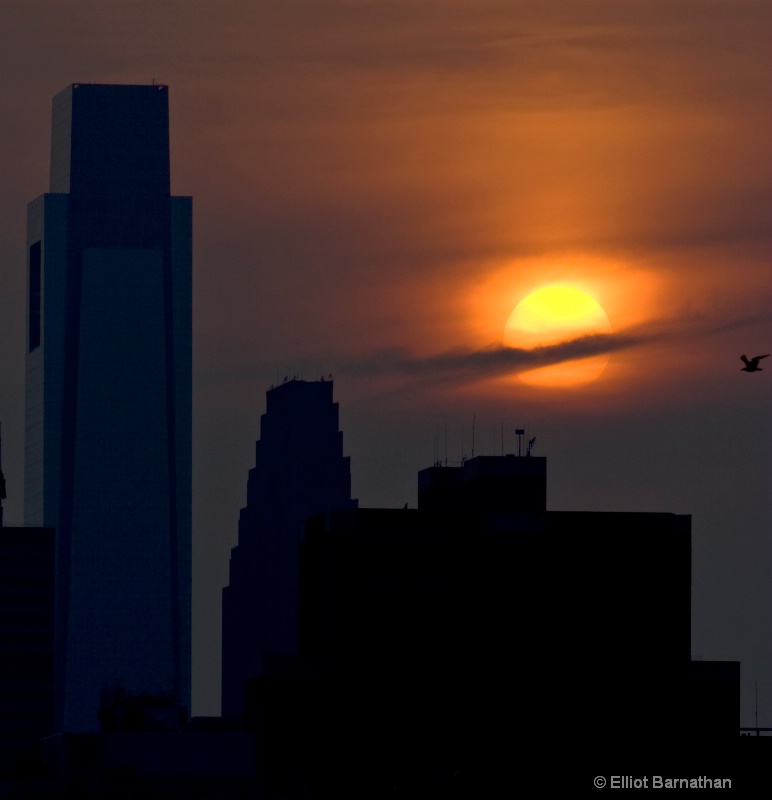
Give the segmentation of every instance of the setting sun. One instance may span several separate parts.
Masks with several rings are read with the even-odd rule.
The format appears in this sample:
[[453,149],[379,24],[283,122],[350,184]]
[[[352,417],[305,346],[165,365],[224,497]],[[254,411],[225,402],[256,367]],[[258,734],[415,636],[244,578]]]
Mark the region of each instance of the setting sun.
[[[572,287],[563,285],[553,285],[540,288],[523,298],[510,314],[504,329],[503,342],[508,346],[528,349],[556,344],[594,334],[606,334],[611,332],[611,325],[608,317],[602,306],[587,293]],[[543,367],[518,374],[519,379],[528,384],[539,386],[553,387],[577,385],[594,381],[603,371],[608,363],[609,355],[599,355]]]

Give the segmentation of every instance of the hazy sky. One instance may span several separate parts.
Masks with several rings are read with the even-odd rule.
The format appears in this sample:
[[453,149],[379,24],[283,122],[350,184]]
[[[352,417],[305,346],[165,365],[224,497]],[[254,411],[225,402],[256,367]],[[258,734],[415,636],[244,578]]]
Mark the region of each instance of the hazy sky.
[[[170,88],[173,193],[194,197],[194,714],[218,714],[220,599],[268,386],[287,375],[314,379],[332,372],[355,493],[363,507],[415,504],[416,471],[447,451],[451,462],[471,453],[471,429],[475,419],[475,454],[495,452],[504,425],[506,450],[513,451],[515,426],[538,438],[534,453],[548,457],[548,508],[671,512],[693,514],[693,655],[742,661],[744,725],[753,725],[754,684],[758,682],[760,725],[772,727],[772,469],[772,358],[761,373],[745,374],[738,356],[772,352],[772,137],[771,4],[765,0],[529,0],[274,0],[0,0],[0,277],[0,402],[8,523],[22,521],[25,294],[24,251],[26,204],[48,188],[51,97],[71,82],[166,83]],[[588,347],[612,353],[602,378],[582,388],[543,389],[512,379],[519,356],[500,352],[504,323],[521,297],[550,282],[569,284],[593,294],[611,318],[611,335],[547,352],[554,360]]]

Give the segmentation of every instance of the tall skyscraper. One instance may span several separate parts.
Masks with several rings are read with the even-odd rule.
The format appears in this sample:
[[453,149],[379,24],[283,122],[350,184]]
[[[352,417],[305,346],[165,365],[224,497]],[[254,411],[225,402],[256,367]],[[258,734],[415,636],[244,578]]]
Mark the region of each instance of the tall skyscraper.
[[191,197],[170,197],[168,94],[166,86],[73,84],[53,99],[50,191],[31,203],[28,210],[28,327],[26,412],[25,513],[27,524],[51,526],[57,530],[57,621],[56,626],[57,722],[63,731],[96,729],[100,691],[119,683],[129,692],[166,693],[188,708],[190,695],[191,491]]
[[269,657],[293,656],[297,648],[297,555],[308,517],[333,509],[355,509],[358,503],[351,499],[350,459],[343,456],[342,434],[339,430],[338,404],[333,402],[333,382],[324,380],[313,382],[290,380],[268,391],[266,412],[261,419],[261,438],[256,444],[256,462],[248,477],[247,504],[240,513],[238,543],[232,551],[230,565],[230,582],[223,592],[222,715],[236,718],[244,714],[246,681],[264,674],[264,660]]

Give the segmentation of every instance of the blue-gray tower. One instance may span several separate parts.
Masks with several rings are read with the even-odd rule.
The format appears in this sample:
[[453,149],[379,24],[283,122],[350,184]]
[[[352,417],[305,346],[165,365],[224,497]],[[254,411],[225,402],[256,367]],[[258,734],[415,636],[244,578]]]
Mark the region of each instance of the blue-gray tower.
[[25,515],[27,524],[57,528],[56,670],[57,724],[63,731],[95,730],[101,689],[119,684],[128,692],[163,694],[190,708],[191,489],[191,198],[170,196],[168,93],[166,86],[73,84],[53,99],[50,191],[31,203],[28,210],[28,306],[26,412]]
[[351,498],[350,458],[343,455],[343,436],[339,428],[339,409],[333,398],[333,381],[286,381],[268,391],[266,412],[261,418],[261,438],[256,444],[255,467],[248,473],[247,504],[240,514],[237,546],[233,548],[230,561],[230,583],[223,591],[222,716],[243,717],[245,710],[245,689],[247,681],[263,675],[266,658],[294,656],[297,650],[298,547],[304,535],[306,519],[332,509],[354,509],[359,504]]

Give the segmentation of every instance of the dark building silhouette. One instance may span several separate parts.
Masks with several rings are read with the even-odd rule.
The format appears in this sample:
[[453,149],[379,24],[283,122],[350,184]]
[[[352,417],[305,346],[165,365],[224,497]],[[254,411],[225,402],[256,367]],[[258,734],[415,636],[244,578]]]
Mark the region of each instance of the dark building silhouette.
[[59,730],[96,730],[100,691],[105,684],[121,683],[127,691],[168,695],[187,709],[190,695],[191,333],[191,198],[170,196],[168,87],[73,84],[53,99],[50,191],[30,204],[28,212],[28,310],[26,414],[25,515],[27,524],[53,526],[57,532],[57,723]]
[[0,428],[0,528],[3,524],[3,500],[6,499],[6,483],[2,468],[2,436],[1,425]]
[[603,753],[620,742],[661,745],[685,739],[716,742],[737,737],[739,722],[739,667],[735,664],[705,670],[690,663],[691,518],[662,513],[551,512],[546,510],[546,459],[511,456],[473,458],[459,467],[433,467],[419,473],[419,509],[360,509],[322,514],[309,521],[299,556],[299,647],[297,657],[267,660],[262,676],[249,685],[249,720],[258,734],[263,768],[279,780],[300,774],[317,785],[331,785],[349,775],[375,782],[463,772],[483,776],[549,752],[564,762],[589,746]]
[[338,404],[333,402],[333,382],[324,380],[313,382],[289,380],[267,392],[267,409],[261,418],[260,439],[256,444],[255,467],[248,472],[247,503],[240,513],[238,543],[231,553],[229,585],[223,590],[222,712],[224,717],[241,717],[244,713],[244,693],[247,680],[263,674],[265,658],[295,655],[297,647],[297,553],[307,518],[331,508],[354,509],[357,501],[351,499],[350,459],[344,456]]
[[529,514],[543,515],[546,511],[547,486],[546,459],[542,457],[518,457],[511,455],[505,457],[493,456],[481,456],[467,460],[460,467],[434,466],[418,472],[418,505],[420,510],[427,512],[438,511],[442,512],[471,511],[488,518],[502,514]]
[[45,739],[43,750],[46,767],[42,783],[50,792],[46,797],[110,798],[139,797],[148,800],[155,798],[249,798],[264,797],[255,774],[255,754],[254,739],[248,732],[232,730],[224,726],[208,724],[222,721],[194,718],[178,730],[164,730],[153,724],[127,727],[95,733],[66,733]]
[[54,590],[55,534],[51,528],[17,527],[0,526],[0,771],[16,768],[23,763],[29,764],[37,759],[40,740],[53,732],[54,718]]

